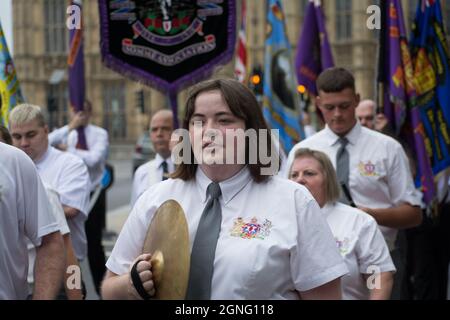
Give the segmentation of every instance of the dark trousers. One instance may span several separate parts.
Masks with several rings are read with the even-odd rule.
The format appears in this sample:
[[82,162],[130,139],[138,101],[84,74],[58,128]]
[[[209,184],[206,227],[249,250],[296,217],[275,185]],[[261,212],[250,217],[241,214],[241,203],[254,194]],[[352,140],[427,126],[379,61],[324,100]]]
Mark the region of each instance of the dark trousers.
[[401,300],[408,299],[408,295],[407,276],[406,272],[407,264],[407,243],[405,230],[399,230],[397,235],[396,244],[395,243],[396,248],[390,252],[393,262],[396,268],[396,273],[394,274],[394,278],[393,285],[391,293],[391,300]]
[[435,227],[432,220],[424,215],[423,221],[421,225],[415,228],[408,230],[407,234],[409,246],[408,255],[408,267],[407,271],[408,275],[408,281],[411,300],[434,300],[438,299],[438,287],[437,258],[435,234]]
[[450,205],[446,204],[440,208],[440,214],[435,220],[425,216],[421,225],[415,228],[410,229],[407,234],[409,247],[408,252],[408,268],[407,270],[410,295],[411,299],[418,300],[445,300],[447,297],[448,273],[448,269],[450,258]]
[[88,259],[92,277],[97,294],[100,295],[100,286],[106,270],[105,264],[106,262],[104,250],[102,243],[102,235],[106,225],[106,191],[103,189],[100,194],[89,215],[85,225],[87,239],[88,253]]
[[440,210],[440,214],[438,219],[437,232],[437,250],[438,254],[437,261],[437,269],[439,282],[438,293],[438,299],[443,300],[447,299],[448,274],[450,258],[450,204],[446,203]]

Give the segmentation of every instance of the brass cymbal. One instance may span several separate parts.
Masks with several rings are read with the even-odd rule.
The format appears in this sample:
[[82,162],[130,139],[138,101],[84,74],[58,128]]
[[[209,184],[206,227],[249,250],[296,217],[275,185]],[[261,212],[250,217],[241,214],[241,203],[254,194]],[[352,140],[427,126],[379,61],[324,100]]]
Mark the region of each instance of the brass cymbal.
[[156,291],[154,298],[163,300],[184,299],[186,294],[189,276],[190,262],[189,235],[188,228],[184,212],[182,208],[176,200],[167,200],[158,208],[148,229],[142,252],[153,254],[151,259],[153,276]]

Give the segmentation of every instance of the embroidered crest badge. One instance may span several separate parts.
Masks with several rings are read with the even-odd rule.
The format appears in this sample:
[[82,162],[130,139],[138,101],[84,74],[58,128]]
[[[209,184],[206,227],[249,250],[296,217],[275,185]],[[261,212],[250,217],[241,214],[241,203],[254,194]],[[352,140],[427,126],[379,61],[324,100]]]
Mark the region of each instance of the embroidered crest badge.
[[235,237],[239,237],[245,239],[259,239],[263,240],[269,236],[272,226],[273,226],[271,221],[267,219],[264,220],[263,224],[259,224],[256,217],[253,217],[249,222],[245,222],[242,217],[238,217],[235,221],[233,227],[231,228],[230,235]]
[[373,176],[378,176],[380,175],[376,172],[376,168],[375,164],[372,164],[370,160],[366,163],[360,161],[358,167],[359,171],[362,176],[370,176],[375,177]]
[[341,254],[346,254],[348,252],[349,248],[350,241],[349,238],[346,237],[342,240],[337,239],[339,238],[335,238],[336,243],[339,250]]

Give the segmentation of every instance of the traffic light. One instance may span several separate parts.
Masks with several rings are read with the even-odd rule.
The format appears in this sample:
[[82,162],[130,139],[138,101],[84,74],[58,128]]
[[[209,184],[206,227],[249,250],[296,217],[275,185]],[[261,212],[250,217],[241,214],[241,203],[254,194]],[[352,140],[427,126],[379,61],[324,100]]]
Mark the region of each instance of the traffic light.
[[297,86],[297,90],[300,94],[304,94],[306,92],[306,88],[305,86],[300,84],[300,85]]
[[307,108],[309,103],[309,98],[305,86],[301,84],[300,83],[297,87],[297,90],[300,96],[300,103],[301,109],[302,111],[306,111]]
[[256,96],[262,96],[263,94],[263,73],[260,66],[255,66],[250,77],[250,86],[252,90],[253,90]]
[[145,105],[144,92],[143,90],[139,90],[135,92],[136,98],[136,106],[139,110],[140,108],[141,113],[145,113]]

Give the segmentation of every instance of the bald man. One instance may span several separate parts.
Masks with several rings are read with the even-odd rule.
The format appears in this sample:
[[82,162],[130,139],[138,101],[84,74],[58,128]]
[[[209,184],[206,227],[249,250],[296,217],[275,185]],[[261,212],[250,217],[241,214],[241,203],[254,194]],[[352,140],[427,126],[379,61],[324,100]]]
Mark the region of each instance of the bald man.
[[173,172],[175,168],[171,158],[170,141],[173,130],[173,115],[171,111],[167,110],[160,110],[153,115],[150,121],[150,139],[153,145],[156,155],[154,159],[142,165],[136,170],[133,181],[133,185],[131,197],[131,205],[133,206],[138,198],[146,189],[160,181],[167,179],[169,174]]
[[355,114],[357,118],[361,124],[363,126],[373,130],[375,129],[375,116],[376,106],[374,101],[367,99],[366,100],[362,100],[358,105],[356,109]]

